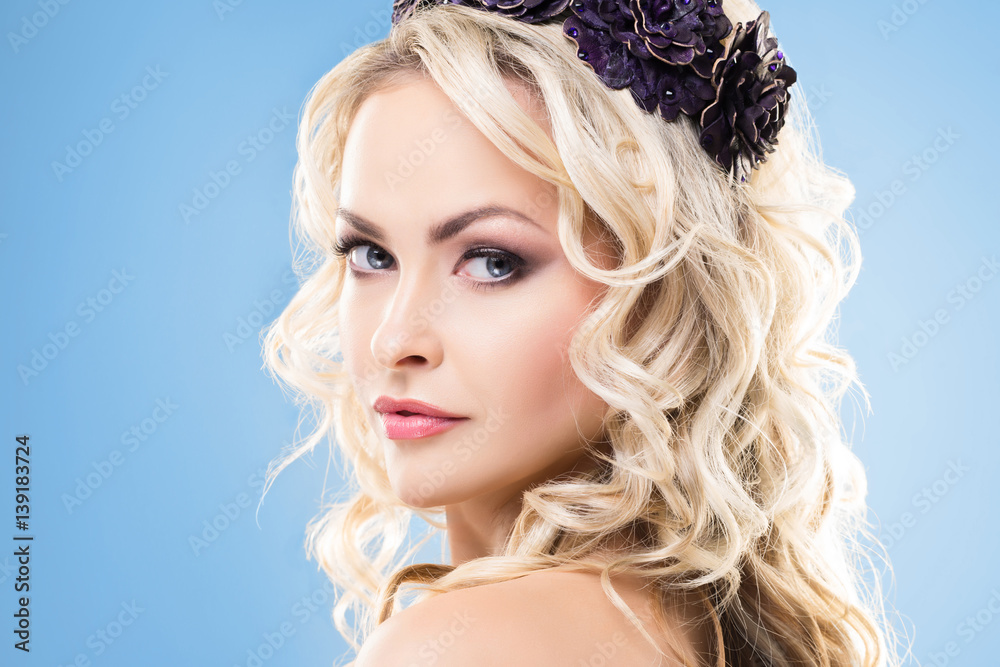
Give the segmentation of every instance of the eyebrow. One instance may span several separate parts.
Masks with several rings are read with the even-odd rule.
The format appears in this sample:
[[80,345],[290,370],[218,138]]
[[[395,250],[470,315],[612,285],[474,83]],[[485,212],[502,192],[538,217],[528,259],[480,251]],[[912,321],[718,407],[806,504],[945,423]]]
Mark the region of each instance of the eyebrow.
[[[536,221],[516,210],[508,207],[496,205],[491,205],[475,208],[457,215],[448,220],[434,226],[428,231],[427,238],[428,245],[436,245],[455,236],[468,226],[480,220],[492,217],[504,216],[542,228]],[[386,235],[382,229],[368,220],[348,209],[343,207],[337,207],[336,215],[342,218],[350,225],[359,231],[371,237],[376,241],[386,243]]]

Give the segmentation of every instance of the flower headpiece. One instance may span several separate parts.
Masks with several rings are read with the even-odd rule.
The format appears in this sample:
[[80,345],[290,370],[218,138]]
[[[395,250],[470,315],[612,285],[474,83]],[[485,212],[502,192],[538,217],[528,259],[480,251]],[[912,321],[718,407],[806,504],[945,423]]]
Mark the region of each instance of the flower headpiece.
[[[392,20],[394,25],[414,12],[418,5],[458,4],[481,9],[533,24],[562,20],[563,33],[577,44],[577,54],[610,89],[629,88],[638,105],[647,112],[657,111],[665,121],[673,121],[680,112],[700,119],[700,144],[731,177],[745,183],[754,168],[773,152],[789,100],[787,89],[796,81],[796,71],[786,63],[774,37],[769,36],[769,14],[765,11],[747,24],[738,23],[735,30],[722,9],[722,0],[394,0]],[[721,41],[732,33],[732,38],[725,47]]]

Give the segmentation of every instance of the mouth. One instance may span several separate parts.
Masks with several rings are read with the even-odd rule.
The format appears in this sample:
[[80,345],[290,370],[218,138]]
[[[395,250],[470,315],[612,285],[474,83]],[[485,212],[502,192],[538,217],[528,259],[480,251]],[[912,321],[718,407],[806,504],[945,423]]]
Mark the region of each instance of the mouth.
[[448,430],[467,420],[467,418],[456,418],[440,417],[406,411],[380,413],[386,437],[392,440],[406,440],[423,438],[438,434]]
[[398,398],[382,395],[375,400],[373,408],[380,415],[386,435],[389,439],[402,440],[424,438],[440,433],[453,427],[468,419],[423,401],[410,398]]

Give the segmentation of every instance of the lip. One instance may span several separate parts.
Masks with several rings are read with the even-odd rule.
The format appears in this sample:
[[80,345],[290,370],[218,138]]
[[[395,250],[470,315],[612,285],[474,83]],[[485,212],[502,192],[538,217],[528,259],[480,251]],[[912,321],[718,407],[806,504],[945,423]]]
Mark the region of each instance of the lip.
[[451,414],[438,407],[422,401],[407,398],[397,399],[389,396],[381,395],[375,400],[373,408],[380,413],[396,413],[401,411],[405,411],[427,416],[454,419],[463,419],[460,415]]
[[[396,399],[384,395],[378,397],[374,404],[374,409],[380,414],[387,437],[394,440],[419,439],[443,432],[459,424],[468,418],[452,414],[430,404],[414,399]],[[409,415],[396,414],[401,411],[416,413]]]

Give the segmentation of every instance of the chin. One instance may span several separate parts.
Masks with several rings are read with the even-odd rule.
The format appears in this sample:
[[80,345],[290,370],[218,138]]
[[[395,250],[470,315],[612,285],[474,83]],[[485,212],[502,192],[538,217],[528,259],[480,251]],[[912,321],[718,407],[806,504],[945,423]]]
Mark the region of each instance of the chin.
[[464,498],[456,498],[452,495],[440,490],[436,490],[430,493],[421,490],[419,486],[409,487],[402,489],[394,489],[397,496],[404,504],[410,507],[424,509],[432,508],[460,502]]
[[431,471],[424,474],[406,475],[402,480],[398,480],[392,484],[393,491],[400,500],[407,505],[416,508],[430,508],[458,504],[477,496],[477,489],[467,484],[462,484],[460,479],[456,479],[458,470],[453,470],[453,475],[445,475],[439,471]]
[[464,498],[456,498],[456,494],[446,485],[436,484],[422,476],[414,475],[392,485],[393,492],[404,504],[416,508],[429,508],[461,501]]

